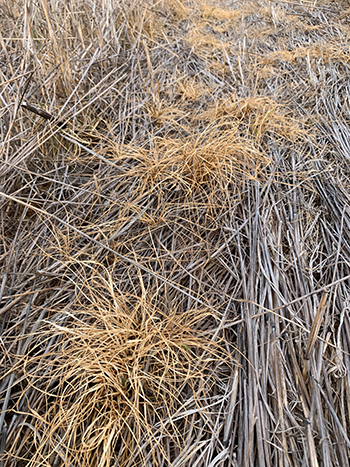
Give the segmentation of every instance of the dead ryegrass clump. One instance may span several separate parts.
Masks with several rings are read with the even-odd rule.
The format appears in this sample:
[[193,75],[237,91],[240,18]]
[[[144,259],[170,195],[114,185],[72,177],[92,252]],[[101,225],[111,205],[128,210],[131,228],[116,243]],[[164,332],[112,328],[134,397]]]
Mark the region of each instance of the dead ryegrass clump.
[[221,129],[227,133],[230,125],[235,125],[233,130],[237,139],[241,141],[241,149],[249,152],[249,145],[251,145],[251,151],[256,153],[254,159],[257,164],[259,160],[267,162],[266,158],[266,154],[263,149],[265,144],[269,139],[280,140],[285,144],[288,142],[292,143],[303,137],[305,133],[299,121],[290,117],[285,108],[271,98],[261,97],[242,98],[238,100],[233,97],[219,100],[205,112],[201,116],[202,119],[210,121],[211,125]]
[[[171,183],[175,186],[183,186],[185,190],[195,191],[204,183],[214,182],[224,184],[235,184],[240,185],[240,178],[253,176],[259,172],[259,164],[264,165],[268,164],[268,160],[259,154],[258,149],[253,145],[243,144],[237,136],[238,129],[235,125],[226,131],[218,133],[215,123],[195,137],[176,140],[168,139],[155,140],[151,151],[141,150],[134,156],[138,163],[136,170],[139,176],[143,178],[147,186],[151,187],[159,183]],[[136,172],[132,170],[128,175],[132,175]]]
[[148,0],[0,1],[0,467],[48,466],[53,467],[199,467],[346,466],[350,455],[350,340],[350,293],[349,92],[348,34],[349,12],[342,2]]
[[[142,465],[146,462],[156,463],[160,455],[167,460],[175,450],[179,456],[187,450],[183,440],[189,437],[188,430],[192,431],[192,436],[212,429],[207,420],[215,416],[216,407],[220,400],[220,395],[215,389],[218,377],[222,384],[229,376],[230,356],[222,343],[205,336],[204,331],[211,319],[211,311],[195,309],[180,313],[170,305],[166,311],[155,308],[151,294],[145,290],[142,297],[117,296],[113,283],[99,283],[97,279],[88,281],[70,308],[62,311],[61,318],[45,329],[37,332],[27,349],[25,357],[20,357],[12,371],[20,371],[24,398],[20,397],[14,410],[18,409],[26,398],[28,392],[36,394],[34,406],[28,406],[32,420],[25,438],[21,440],[22,452],[18,459],[26,460],[26,465],[52,465],[58,461],[73,464],[106,466],[118,461],[119,465]],[[192,425],[193,413],[203,419],[201,424]],[[39,350],[45,341],[48,345],[44,354]],[[50,346],[49,340],[54,338],[57,344]]]
[[213,4],[210,5],[206,3],[202,3],[200,9],[202,17],[206,19],[214,18],[216,20],[221,21],[230,20],[234,20],[238,17],[242,16],[242,9],[233,9],[221,8],[220,6]]
[[311,59],[312,60],[317,63],[317,60],[322,60],[324,63],[329,64],[334,60],[339,60],[344,63],[348,63],[348,56],[345,50],[340,49],[335,44],[323,43],[315,44],[310,47],[299,46],[295,50],[291,51],[286,50],[274,51],[265,57],[263,59],[261,63],[265,65],[273,63],[277,61],[283,61],[293,63],[301,59],[306,59],[309,64]]

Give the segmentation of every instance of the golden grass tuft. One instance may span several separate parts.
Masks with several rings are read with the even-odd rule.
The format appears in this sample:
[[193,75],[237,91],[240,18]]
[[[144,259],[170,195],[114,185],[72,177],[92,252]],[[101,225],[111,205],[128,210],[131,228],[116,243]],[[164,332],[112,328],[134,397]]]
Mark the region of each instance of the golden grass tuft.
[[[35,391],[41,403],[40,412],[32,409],[32,436],[26,442],[27,451],[22,454],[28,465],[52,465],[58,457],[70,464],[79,463],[102,466],[110,465],[119,457],[119,465],[137,465],[146,462],[157,463],[157,451],[168,459],[167,445],[184,452],[182,441],[190,425],[190,413],[197,413],[205,419],[212,410],[205,401],[213,399],[216,377],[213,368],[218,365],[225,371],[230,360],[229,354],[222,344],[205,336],[201,330],[212,314],[209,310],[194,309],[180,314],[170,303],[167,312],[154,308],[152,295],[145,290],[141,298],[116,294],[111,277],[109,283],[94,278],[87,281],[69,310],[63,312],[62,319],[50,328],[37,331],[38,344],[26,352],[30,355],[16,364],[28,382],[27,390]],[[48,335],[57,339],[57,344],[46,353],[35,356],[42,338],[46,340]],[[68,326],[64,322],[72,319],[72,324]]]

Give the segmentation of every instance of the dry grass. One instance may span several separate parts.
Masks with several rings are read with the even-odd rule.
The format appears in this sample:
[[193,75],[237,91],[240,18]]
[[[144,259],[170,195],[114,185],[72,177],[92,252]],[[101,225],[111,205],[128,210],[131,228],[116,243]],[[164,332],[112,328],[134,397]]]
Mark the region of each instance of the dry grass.
[[214,1],[150,0],[0,1],[0,258],[1,379],[0,384],[0,466],[197,467],[346,466],[350,455],[350,298],[349,73],[348,42],[350,11],[347,2],[315,1]]

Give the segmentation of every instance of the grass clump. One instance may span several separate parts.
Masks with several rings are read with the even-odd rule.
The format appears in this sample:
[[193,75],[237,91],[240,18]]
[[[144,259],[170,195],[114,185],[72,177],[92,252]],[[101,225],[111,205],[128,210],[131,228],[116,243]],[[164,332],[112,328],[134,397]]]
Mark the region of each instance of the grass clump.
[[[139,465],[147,462],[156,463],[159,456],[168,461],[175,450],[180,456],[184,451],[183,440],[187,438],[189,428],[194,434],[198,429],[191,422],[190,414],[197,414],[202,420],[202,424],[211,430],[206,418],[215,417],[216,407],[220,402],[220,396],[215,390],[217,378],[228,379],[230,354],[220,343],[202,334],[211,313],[195,309],[181,314],[170,308],[166,312],[153,308],[152,297],[145,293],[142,297],[117,296],[112,283],[102,284],[95,278],[87,281],[86,285],[68,311],[62,310],[62,318],[51,327],[47,326],[35,335],[25,354],[32,356],[16,366],[31,390],[36,392],[40,408],[30,410],[34,422],[26,438],[22,458],[29,464],[51,465],[58,462],[80,463],[105,466],[117,461],[124,465]],[[40,348],[49,336],[56,341],[44,354]],[[213,369],[217,364],[222,369],[218,372]],[[24,403],[21,397],[17,404]]]

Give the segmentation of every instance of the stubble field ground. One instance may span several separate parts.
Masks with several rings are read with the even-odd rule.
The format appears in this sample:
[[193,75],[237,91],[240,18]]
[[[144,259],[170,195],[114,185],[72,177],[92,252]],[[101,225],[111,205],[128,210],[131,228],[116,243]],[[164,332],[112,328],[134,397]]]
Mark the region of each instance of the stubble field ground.
[[349,57],[350,7],[346,1],[269,1],[83,0],[0,0],[0,347],[0,466],[193,467],[347,466],[350,453],[350,228]]

